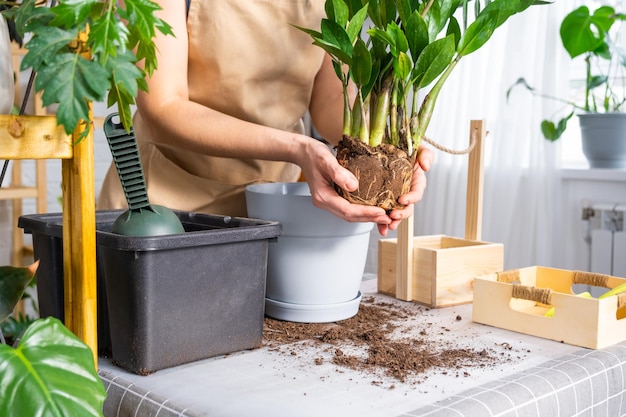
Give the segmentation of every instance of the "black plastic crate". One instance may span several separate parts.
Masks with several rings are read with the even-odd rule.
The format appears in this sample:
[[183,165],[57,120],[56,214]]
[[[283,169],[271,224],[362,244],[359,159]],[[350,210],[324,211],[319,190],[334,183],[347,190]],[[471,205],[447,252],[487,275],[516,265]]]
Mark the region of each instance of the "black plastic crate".
[[[122,211],[96,212],[96,232],[98,275],[98,337],[103,349],[109,332],[113,363],[137,374],[147,374],[157,370],[222,354],[259,347],[262,342],[262,334],[268,241],[280,235],[282,228],[279,222],[175,211],[187,232],[183,234],[149,237],[132,237],[110,233],[112,224]],[[34,256],[41,261],[38,274],[38,295],[41,313],[63,318],[62,214],[22,215],[17,225],[33,235]]]

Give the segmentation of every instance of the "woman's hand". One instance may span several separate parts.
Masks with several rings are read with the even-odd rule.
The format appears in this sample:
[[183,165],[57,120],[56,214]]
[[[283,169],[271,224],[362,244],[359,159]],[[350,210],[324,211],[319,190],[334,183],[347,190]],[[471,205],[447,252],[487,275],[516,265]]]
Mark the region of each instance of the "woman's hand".
[[413,214],[413,205],[421,199],[426,186],[425,172],[430,169],[434,156],[433,152],[429,149],[420,147],[414,168],[414,172],[410,192],[400,197],[399,202],[407,206],[403,209],[390,211],[389,216],[383,208],[349,203],[335,191],[334,184],[348,191],[355,191],[358,186],[357,179],[351,172],[339,165],[334,155],[326,145],[317,141],[308,141],[305,149],[298,153],[303,157],[298,163],[302,169],[311,191],[313,203],[316,207],[324,209],[347,221],[354,222],[372,222],[377,224],[379,233],[384,237],[389,230],[395,230],[403,219],[407,218]]

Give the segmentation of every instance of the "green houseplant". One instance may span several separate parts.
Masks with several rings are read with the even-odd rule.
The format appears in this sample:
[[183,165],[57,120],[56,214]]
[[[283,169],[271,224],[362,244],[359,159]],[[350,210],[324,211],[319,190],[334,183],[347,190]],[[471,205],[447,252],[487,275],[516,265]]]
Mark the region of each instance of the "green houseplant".
[[157,63],[155,47],[153,41],[156,31],[172,35],[170,26],[153,14],[160,6],[149,0],[127,0],[123,2],[115,0],[63,0],[56,4],[38,0],[26,0],[19,2],[3,0],[2,4],[12,6],[2,11],[5,17],[13,21],[19,37],[27,39],[25,46],[28,51],[22,61],[21,70],[31,69],[37,74],[35,90],[42,93],[43,106],[58,104],[57,119],[68,134],[83,125],[82,138],[89,132],[90,102],[106,101],[109,106],[117,105],[121,121],[129,131],[131,124],[131,108],[139,89],[147,89],[144,78],[156,68]]
[[592,11],[586,6],[581,6],[568,13],[562,20],[559,32],[561,44],[572,60],[584,59],[584,82],[577,99],[556,97],[542,93],[530,85],[525,78],[520,78],[507,92],[507,99],[515,87],[522,86],[535,96],[563,103],[565,107],[554,120],[546,119],[541,122],[541,132],[548,141],[556,141],[563,135],[571,118],[576,114],[579,118],[584,153],[592,167],[626,167],[626,137],[621,134],[626,128],[626,116],[623,111],[626,100],[626,91],[623,80],[626,75],[626,55],[619,44],[619,22],[626,20],[626,15],[618,12],[612,7],[604,5]]
[[[537,0],[494,0],[490,1],[448,0],[374,0],[367,2],[360,0],[327,0],[325,6],[327,16],[321,23],[320,31],[303,28],[312,38],[313,42],[332,56],[337,76],[343,82],[345,99],[343,139],[338,148],[338,161],[356,175],[360,183],[359,189],[353,194],[338,190],[349,201],[378,206],[388,210],[399,206],[397,198],[408,191],[417,149],[426,133],[439,94],[449,76],[461,59],[482,47],[490,38],[495,30],[511,17],[533,5],[550,3]],[[350,80],[356,85],[357,91],[353,105],[350,100],[349,85]],[[472,8],[474,20],[469,22]]]
[[[102,417],[102,409],[106,394],[103,384],[96,371],[91,349],[54,318],[36,319],[12,346],[5,344],[3,338],[0,342],[0,415],[10,417],[32,416],[61,417],[73,415]],[[4,266],[0,267],[0,322],[6,320],[35,274],[39,261],[28,267],[16,267]]]

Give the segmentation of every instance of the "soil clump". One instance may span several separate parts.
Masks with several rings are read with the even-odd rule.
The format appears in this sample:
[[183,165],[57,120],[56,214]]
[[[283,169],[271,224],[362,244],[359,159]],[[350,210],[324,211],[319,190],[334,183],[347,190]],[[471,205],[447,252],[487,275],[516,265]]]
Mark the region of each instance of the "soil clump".
[[339,194],[352,203],[381,207],[387,211],[398,208],[404,208],[397,200],[402,195],[408,193],[410,189],[413,170],[414,156],[408,155],[406,151],[392,145],[384,143],[376,147],[372,147],[353,138],[345,137],[339,142],[337,149],[337,159],[340,165],[351,171],[359,181],[359,188],[353,192],[348,192],[336,186]]

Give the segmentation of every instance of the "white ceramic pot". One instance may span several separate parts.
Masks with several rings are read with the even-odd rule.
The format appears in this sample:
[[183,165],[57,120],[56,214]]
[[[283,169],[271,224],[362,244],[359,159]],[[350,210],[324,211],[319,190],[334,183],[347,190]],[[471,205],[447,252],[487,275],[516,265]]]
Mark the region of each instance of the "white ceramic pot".
[[266,315],[283,320],[303,322],[328,322],[346,319],[357,313],[361,297],[359,290],[364,270],[372,223],[351,223],[338,218],[326,211],[315,207],[312,202],[308,184],[303,182],[293,183],[273,183],[250,185],[246,190],[248,216],[253,218],[278,221],[282,224],[283,232],[276,240],[269,243],[266,295]]
[[9,114],[12,108],[14,99],[14,76],[12,62],[12,57],[10,39],[6,20],[0,15],[0,114]]

